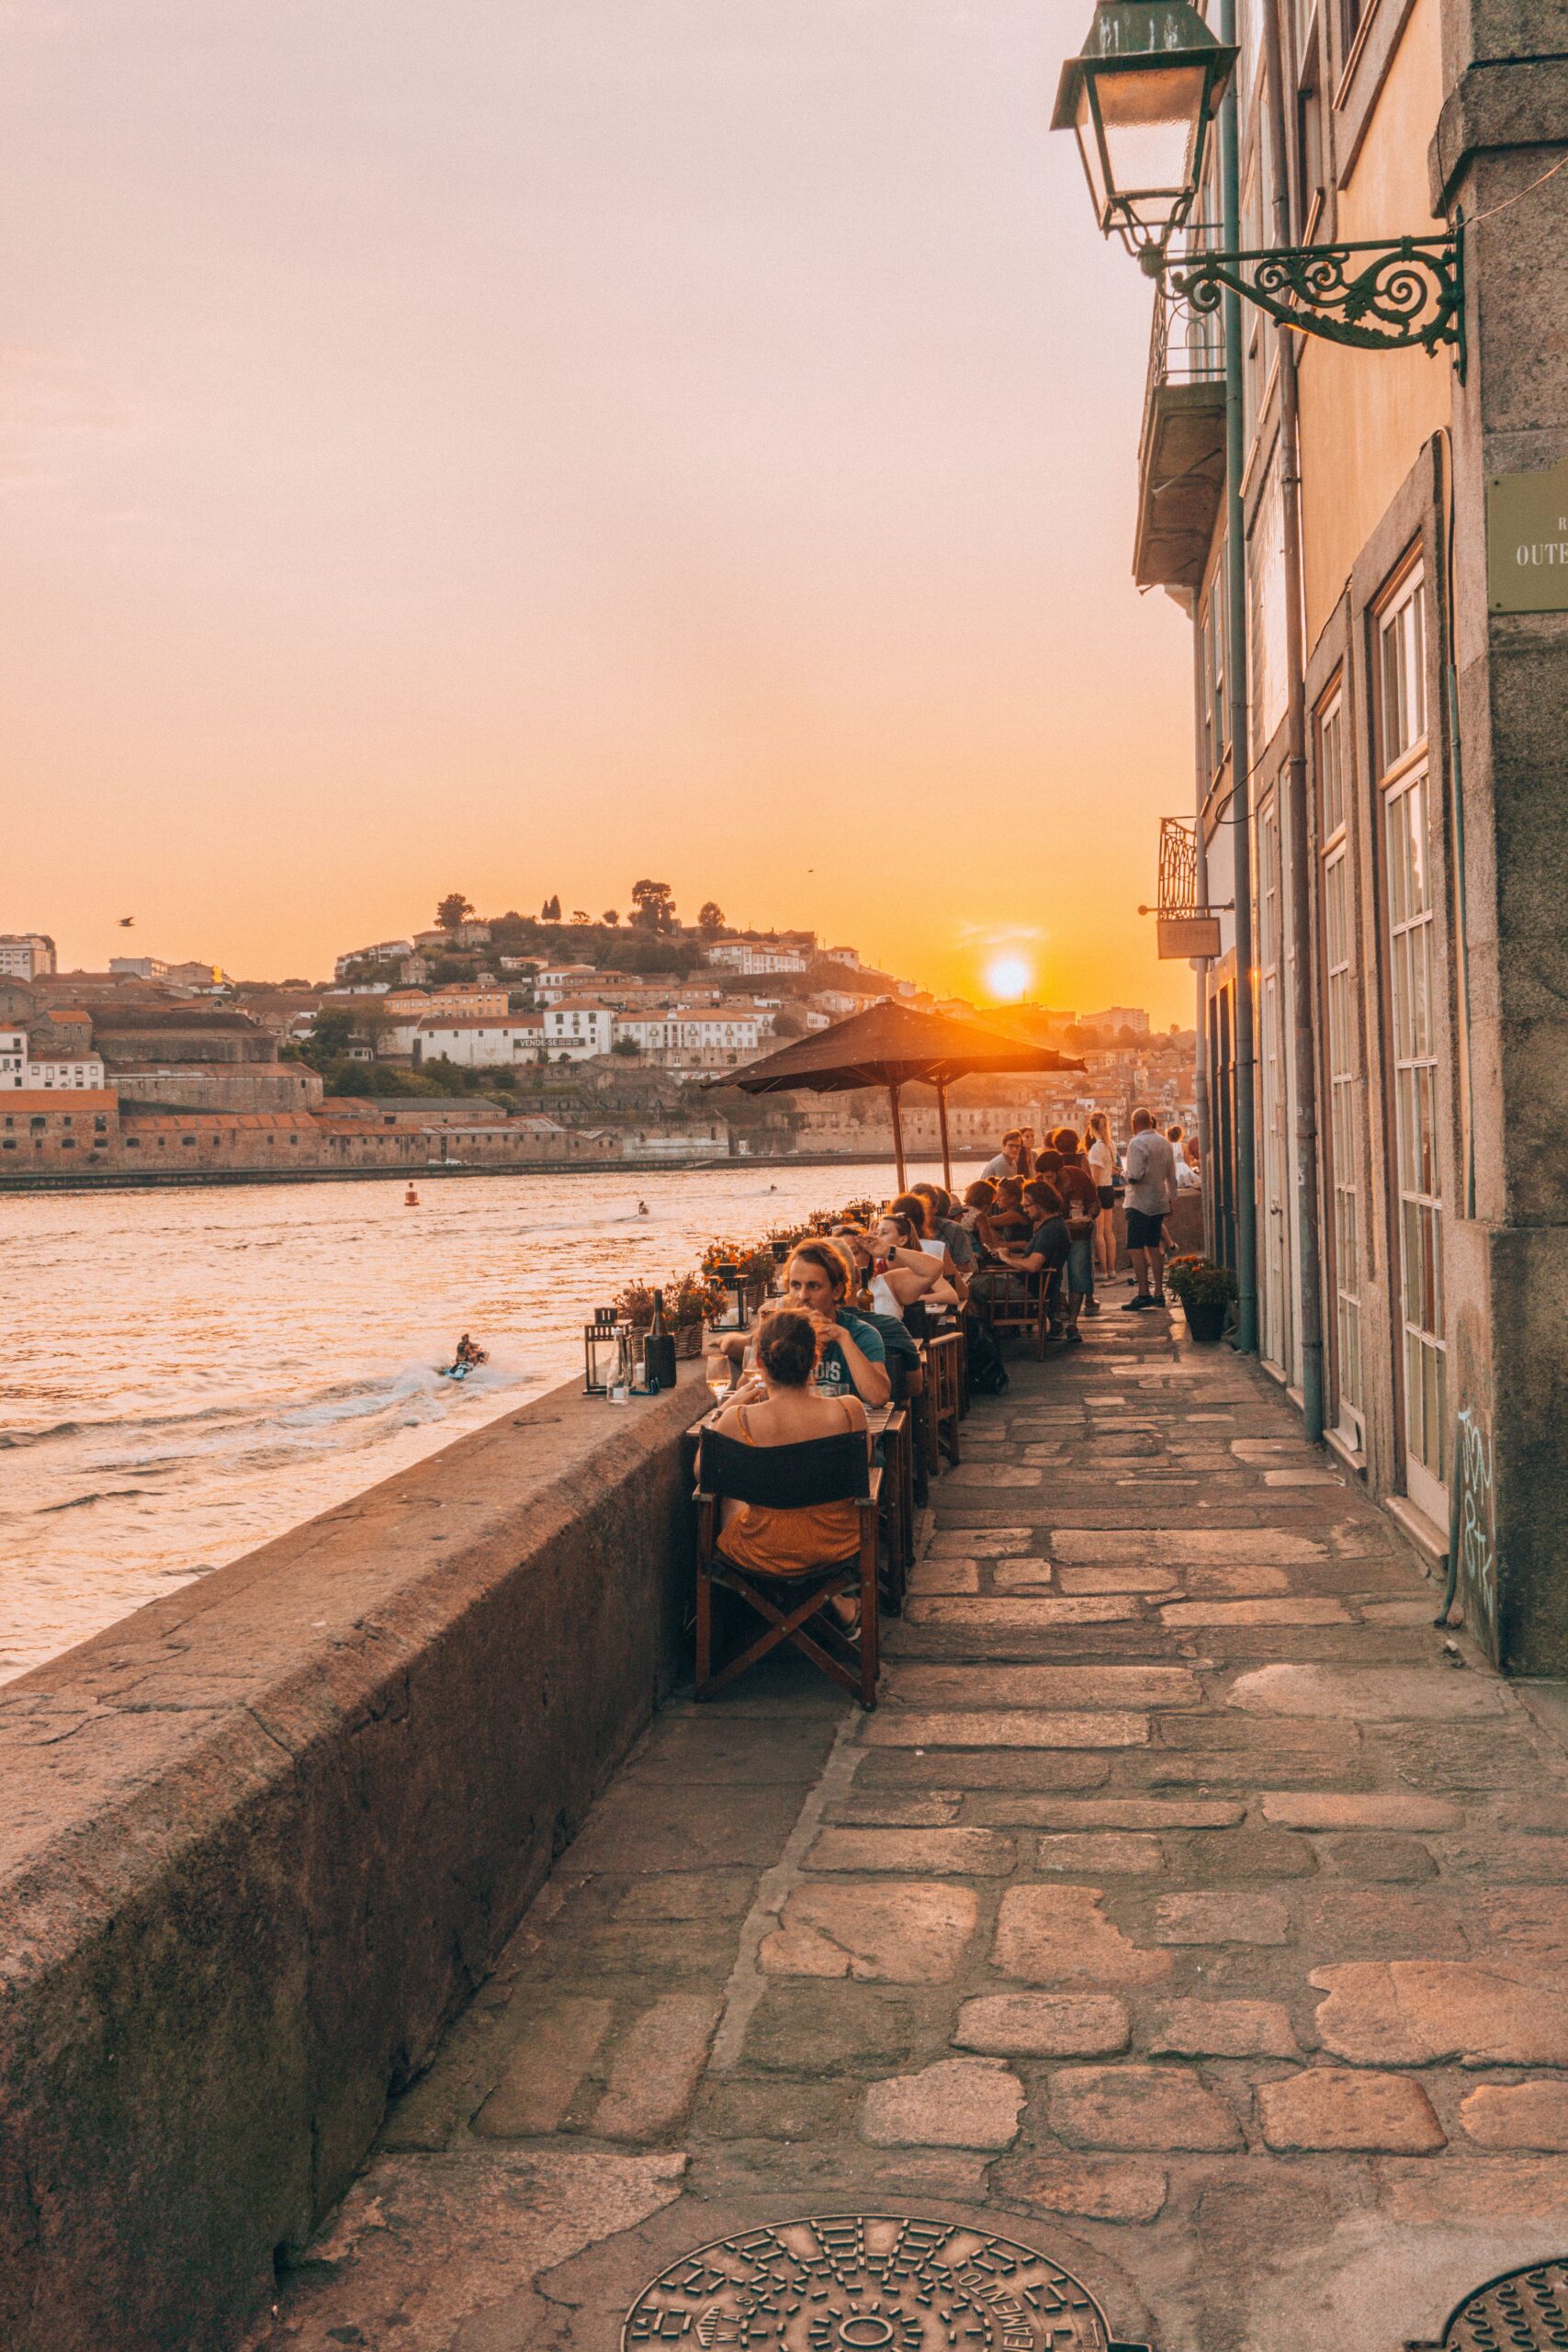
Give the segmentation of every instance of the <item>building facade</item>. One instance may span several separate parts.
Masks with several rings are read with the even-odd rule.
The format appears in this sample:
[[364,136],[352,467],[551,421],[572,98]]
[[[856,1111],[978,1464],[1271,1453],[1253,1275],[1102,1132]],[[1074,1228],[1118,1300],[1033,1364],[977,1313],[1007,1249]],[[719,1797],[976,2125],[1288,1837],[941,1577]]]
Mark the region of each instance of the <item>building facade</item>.
[[719,942],[706,949],[706,960],[709,966],[748,977],[777,973],[804,973],[808,967],[808,956],[797,947],[768,939],[738,939]]
[[56,971],[56,951],[53,940],[45,934],[0,934],[0,978],[28,981]]
[[551,1058],[582,1059],[609,1053],[614,1042],[615,1016],[612,1010],[591,999],[566,997],[548,1004],[540,1019],[544,1047]]
[[476,1069],[509,1067],[537,1057],[544,1040],[544,1023],[541,1015],[520,1013],[501,1018],[441,1012],[417,1022],[411,1034],[412,1057],[416,1069],[431,1059],[445,1059],[457,1066]]
[[1455,1559],[1468,1623],[1496,1662],[1517,1671],[1568,1671],[1568,1579],[1557,1499],[1568,1486],[1568,1379],[1558,1309],[1568,1294],[1568,45],[1559,0],[1241,0],[1235,80],[1240,219],[1225,223],[1222,135],[1193,215],[1244,249],[1463,234],[1463,350],[1366,350],[1289,331],[1245,300],[1228,361],[1222,324],[1158,295],[1142,439],[1135,575],[1169,589],[1193,618],[1197,774],[1194,902],[1220,910],[1220,955],[1199,969],[1211,1246],[1236,1263],[1261,1359],[1436,1568]]

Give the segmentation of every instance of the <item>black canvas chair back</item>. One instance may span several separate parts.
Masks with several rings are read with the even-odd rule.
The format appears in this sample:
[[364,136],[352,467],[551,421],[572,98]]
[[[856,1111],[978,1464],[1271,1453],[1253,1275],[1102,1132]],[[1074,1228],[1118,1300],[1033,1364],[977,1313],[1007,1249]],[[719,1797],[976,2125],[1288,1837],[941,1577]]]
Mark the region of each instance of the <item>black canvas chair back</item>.
[[698,1485],[708,1494],[761,1507],[787,1510],[865,1498],[870,1493],[867,1446],[863,1432],[852,1430],[823,1438],[774,1447],[759,1447],[705,1429],[701,1442]]
[[[710,1698],[782,1642],[789,1642],[867,1708],[874,1706],[879,1658],[878,1584],[878,1515],[881,1473],[871,1469],[863,1430],[848,1430],[822,1439],[777,1447],[756,1447],[704,1429],[698,1459],[696,1589],[696,1696]],[[834,1503],[852,1504],[859,1530],[852,1557],[826,1558],[788,1576],[771,1577],[739,1566],[725,1556],[719,1520],[725,1500],[785,1512]],[[714,1586],[721,1585],[763,1623],[762,1631],[717,1667],[715,1657]],[[852,1645],[835,1623],[829,1604],[836,1594],[858,1594],[859,1643]]]

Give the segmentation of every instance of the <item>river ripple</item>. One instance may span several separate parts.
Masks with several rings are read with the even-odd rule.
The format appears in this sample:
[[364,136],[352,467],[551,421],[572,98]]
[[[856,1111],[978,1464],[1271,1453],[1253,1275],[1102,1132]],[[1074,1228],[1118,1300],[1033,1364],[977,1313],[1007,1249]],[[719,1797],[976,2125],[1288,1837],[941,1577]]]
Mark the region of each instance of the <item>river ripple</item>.
[[[231,1559],[429,1454],[581,1368],[581,1326],[629,1277],[657,1278],[692,1263],[715,1234],[747,1238],[853,1195],[890,1190],[892,1170],[727,1166],[700,1171],[418,1180],[422,1205],[406,1209],[399,1182],[3,1198],[0,1218],[0,1681],[33,1667],[173,1587]],[[436,1376],[465,1328],[490,1348],[491,1364],[461,1386]]]

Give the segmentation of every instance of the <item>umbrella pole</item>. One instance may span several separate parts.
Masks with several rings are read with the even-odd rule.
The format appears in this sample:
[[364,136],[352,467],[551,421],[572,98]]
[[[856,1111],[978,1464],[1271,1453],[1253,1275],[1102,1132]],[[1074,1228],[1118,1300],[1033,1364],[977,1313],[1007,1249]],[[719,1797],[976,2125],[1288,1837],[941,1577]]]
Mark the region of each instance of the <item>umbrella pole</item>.
[[936,1090],[938,1106],[944,1188],[951,1193],[953,1183],[946,1094],[945,1085],[939,1085]]
[[901,1124],[900,1088],[897,1082],[889,1082],[889,1093],[897,1186],[900,1195],[908,1190],[906,1165]]

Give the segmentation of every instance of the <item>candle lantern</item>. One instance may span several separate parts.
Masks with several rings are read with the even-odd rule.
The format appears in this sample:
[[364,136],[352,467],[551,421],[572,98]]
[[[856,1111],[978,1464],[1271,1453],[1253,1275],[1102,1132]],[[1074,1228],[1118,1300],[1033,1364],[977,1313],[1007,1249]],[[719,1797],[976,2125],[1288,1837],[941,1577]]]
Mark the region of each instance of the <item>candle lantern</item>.
[[723,1262],[713,1268],[714,1278],[732,1293],[732,1307],[725,1316],[716,1320],[711,1328],[719,1330],[746,1330],[750,1320],[746,1303],[745,1283],[739,1264],[732,1262]]
[[614,1308],[601,1307],[594,1310],[593,1320],[584,1327],[585,1376],[584,1395],[604,1397],[609,1394],[620,1359],[622,1333]]

